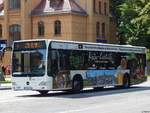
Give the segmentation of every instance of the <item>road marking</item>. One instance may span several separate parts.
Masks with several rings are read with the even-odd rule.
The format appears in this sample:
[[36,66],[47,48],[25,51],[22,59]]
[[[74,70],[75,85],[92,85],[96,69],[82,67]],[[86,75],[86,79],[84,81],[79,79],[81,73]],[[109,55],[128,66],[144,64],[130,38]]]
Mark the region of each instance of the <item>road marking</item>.
[[[89,107],[76,110],[71,110],[60,112],[56,112],[59,113],[70,113],[81,112],[91,110],[95,109],[94,110],[103,106],[99,105],[96,105],[94,106]],[[119,103],[114,103],[117,104]]]
[[[116,102],[118,101],[108,104],[110,105],[106,104],[100,104],[99,102],[99,105],[95,105],[88,107],[90,106],[86,106],[83,108],[79,108],[78,110],[78,108],[74,110],[70,110],[58,112],[55,113],[78,113],[83,112],[81,113],[85,112],[84,113],[90,110],[90,111],[94,111],[94,110],[98,111],[99,109],[103,110],[102,109],[108,110],[107,112],[112,112],[110,111],[109,110],[108,108],[111,108],[113,106],[123,106],[129,103],[132,105],[133,105],[137,102],[132,101],[134,102],[131,101],[131,102],[128,101],[130,100],[126,101],[122,103]],[[143,103],[144,105],[145,99],[140,98],[140,103],[137,103],[137,105],[135,107],[137,106],[141,106],[141,103]],[[129,108],[124,107],[123,109],[125,109],[125,110]],[[132,110],[133,108],[134,106],[132,106]]]
[[11,98],[7,99],[9,100],[1,100],[0,103],[5,103],[18,101],[28,100],[32,100],[32,98],[28,99],[30,98],[26,99],[25,98],[23,99],[19,99],[15,98],[17,99]]

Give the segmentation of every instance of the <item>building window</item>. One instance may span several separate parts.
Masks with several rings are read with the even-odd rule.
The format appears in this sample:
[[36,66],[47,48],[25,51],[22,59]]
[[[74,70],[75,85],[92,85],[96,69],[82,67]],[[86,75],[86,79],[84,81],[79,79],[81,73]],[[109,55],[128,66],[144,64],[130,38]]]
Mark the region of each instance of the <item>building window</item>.
[[105,38],[105,31],[106,27],[105,23],[102,23],[102,37]]
[[21,38],[21,26],[16,24],[15,25],[11,25],[9,31],[10,37],[12,42],[13,41],[20,40]]
[[2,33],[3,35],[2,31],[3,33],[2,25],[0,23],[0,38],[2,38]]
[[93,12],[96,13],[96,0],[93,0]]
[[105,1],[104,6],[104,14],[107,15],[107,3]]
[[99,3],[99,14],[102,14],[102,5],[100,0]]
[[51,7],[56,10],[61,10],[63,8],[64,0],[52,0],[48,1],[50,2],[50,7]]
[[55,35],[60,35],[61,33],[61,21],[57,20],[56,20],[54,24]]
[[43,21],[39,21],[41,22],[38,22],[38,35],[40,36],[44,36],[45,32],[44,22]]
[[12,9],[19,9],[21,4],[21,0],[9,0],[9,8]]
[[100,36],[100,23],[98,21],[96,24],[96,37],[99,38]]

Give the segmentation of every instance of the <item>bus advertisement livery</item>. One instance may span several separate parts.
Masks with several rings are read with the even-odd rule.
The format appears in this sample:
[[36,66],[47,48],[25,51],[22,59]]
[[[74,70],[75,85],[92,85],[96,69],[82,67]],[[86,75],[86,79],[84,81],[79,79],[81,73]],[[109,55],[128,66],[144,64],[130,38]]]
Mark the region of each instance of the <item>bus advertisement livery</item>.
[[15,90],[33,90],[38,91],[42,94],[46,94],[49,91],[63,90],[67,90],[77,92],[87,87],[100,88],[110,86],[120,86],[124,88],[127,88],[133,85],[141,83],[147,80],[145,73],[146,65],[146,47],[141,47],[126,45],[119,45],[95,43],[81,42],[66,41],[50,40],[37,40],[19,41],[15,41],[13,45],[12,62],[12,88]]

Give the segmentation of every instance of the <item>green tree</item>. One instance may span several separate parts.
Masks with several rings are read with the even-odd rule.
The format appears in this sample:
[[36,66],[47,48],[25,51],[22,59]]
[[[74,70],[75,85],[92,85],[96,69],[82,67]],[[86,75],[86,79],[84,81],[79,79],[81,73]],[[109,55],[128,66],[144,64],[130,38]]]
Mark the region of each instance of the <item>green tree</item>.
[[119,20],[120,16],[120,11],[118,6],[119,6],[124,3],[125,0],[110,0],[110,11],[112,15],[116,17],[117,20]]
[[119,27],[121,20],[121,12],[119,8],[119,6],[125,2],[125,0],[110,0],[110,11],[113,17],[115,17],[116,22],[118,29],[118,36],[120,40],[121,45],[122,44],[126,44],[125,43],[124,37],[123,39],[121,35],[122,33],[120,31]]
[[150,0],[125,0],[125,2],[120,5],[118,10],[120,11],[119,26],[118,33],[119,31],[120,37],[122,37],[127,44],[129,44],[141,46],[145,46],[149,48],[150,48]]

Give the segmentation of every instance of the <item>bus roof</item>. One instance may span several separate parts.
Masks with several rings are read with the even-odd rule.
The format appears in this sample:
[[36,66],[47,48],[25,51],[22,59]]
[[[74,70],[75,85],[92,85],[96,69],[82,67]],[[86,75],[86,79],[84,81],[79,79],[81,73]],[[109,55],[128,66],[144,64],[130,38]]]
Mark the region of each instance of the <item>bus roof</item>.
[[[45,39],[33,39],[31,40],[26,40],[14,41],[14,43],[23,42],[38,41],[44,41],[51,42],[55,43],[53,45],[53,48],[59,49],[65,49],[69,49],[69,48],[70,47],[73,49],[73,48],[74,46],[76,50],[77,49],[81,49],[81,48],[78,47],[78,45],[85,45],[84,46],[82,49],[90,50],[98,50],[113,51],[121,51],[119,52],[123,51],[127,52],[142,53],[146,53],[146,49],[147,51],[146,47],[137,46],[127,45],[111,44],[99,43],[85,42],[75,41],[61,40]],[[64,44],[64,45],[68,44],[68,48],[62,48],[63,47],[65,47],[61,44]],[[55,46],[54,46],[57,42],[57,45],[60,44],[61,47],[60,48],[59,47],[58,45],[57,47]],[[97,48],[101,46],[104,48]],[[77,45],[77,48],[75,46],[72,45],[76,45]],[[69,43],[71,45],[69,46]],[[72,47],[70,46],[73,46],[73,47]]]

